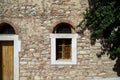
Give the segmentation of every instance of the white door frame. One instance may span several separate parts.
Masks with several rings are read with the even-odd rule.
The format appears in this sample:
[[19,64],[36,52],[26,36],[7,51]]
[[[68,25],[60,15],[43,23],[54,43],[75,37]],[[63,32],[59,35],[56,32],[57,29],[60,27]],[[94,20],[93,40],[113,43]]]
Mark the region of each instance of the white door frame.
[[19,52],[21,49],[21,42],[18,38],[18,35],[14,35],[10,34],[11,35],[0,35],[0,41],[13,41],[14,43],[14,80],[19,80]]

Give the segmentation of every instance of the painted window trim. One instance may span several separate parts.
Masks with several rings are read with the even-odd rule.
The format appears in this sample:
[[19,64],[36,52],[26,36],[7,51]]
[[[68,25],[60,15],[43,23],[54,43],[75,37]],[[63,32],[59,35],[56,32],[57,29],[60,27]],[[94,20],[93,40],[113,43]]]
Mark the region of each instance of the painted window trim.
[[10,35],[12,34],[8,35],[3,35],[5,34],[1,35],[0,36],[0,41],[13,41],[14,43],[14,80],[19,80],[19,52],[21,49],[21,42],[18,38],[18,35]]
[[[78,34],[55,34],[51,33],[50,35],[51,41],[51,64],[77,64],[77,40]],[[72,55],[71,53],[72,56],[70,60],[56,60],[56,38],[71,38],[72,40],[72,53],[71,51]]]

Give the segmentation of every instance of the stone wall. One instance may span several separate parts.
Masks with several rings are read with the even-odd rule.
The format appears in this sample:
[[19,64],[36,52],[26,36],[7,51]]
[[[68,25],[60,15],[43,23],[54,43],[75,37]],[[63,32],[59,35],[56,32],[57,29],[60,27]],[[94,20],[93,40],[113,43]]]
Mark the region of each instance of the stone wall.
[[62,22],[66,22],[70,24],[78,31],[76,27],[83,18],[83,13],[88,6],[89,8],[88,1],[86,0],[2,0],[0,3],[0,21],[6,22],[14,24],[15,29],[16,29],[18,34],[21,41],[21,50],[19,54],[20,64],[20,80],[89,80],[95,78],[97,78],[116,77],[117,75],[113,70],[114,64],[115,66],[115,61],[110,60],[107,55],[103,55],[100,59],[96,55],[96,53],[100,53],[101,49],[100,41],[98,39],[95,45],[91,45],[90,42],[90,31],[86,29],[86,30],[83,31],[83,34],[79,34],[78,33],[79,37],[77,40],[77,64],[75,65],[51,65],[51,56],[50,33],[52,33],[53,29],[58,23]]

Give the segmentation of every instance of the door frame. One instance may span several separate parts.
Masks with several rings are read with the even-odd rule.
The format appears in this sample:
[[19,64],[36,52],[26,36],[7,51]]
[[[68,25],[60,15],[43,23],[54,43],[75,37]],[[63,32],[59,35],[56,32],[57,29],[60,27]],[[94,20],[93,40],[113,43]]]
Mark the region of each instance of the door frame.
[[19,52],[21,49],[21,41],[19,40],[18,35],[0,35],[0,41],[13,41],[14,45],[13,43],[14,47],[14,67],[13,71],[14,69],[14,75],[13,73],[14,77],[14,80],[19,80]]

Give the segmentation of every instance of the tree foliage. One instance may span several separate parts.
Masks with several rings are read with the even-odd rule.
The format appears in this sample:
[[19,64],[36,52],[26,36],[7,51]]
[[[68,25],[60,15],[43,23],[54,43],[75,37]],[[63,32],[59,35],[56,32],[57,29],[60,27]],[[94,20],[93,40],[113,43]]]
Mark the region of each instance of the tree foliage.
[[84,14],[84,21],[82,21],[86,23],[86,26],[89,30],[90,28],[91,34],[91,42],[94,43],[95,43],[96,39],[101,39],[102,49],[102,53],[106,53],[111,56],[109,57],[112,59],[117,59],[115,58],[119,57],[120,53],[120,0],[100,0],[96,1],[89,9],[88,8]]

